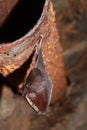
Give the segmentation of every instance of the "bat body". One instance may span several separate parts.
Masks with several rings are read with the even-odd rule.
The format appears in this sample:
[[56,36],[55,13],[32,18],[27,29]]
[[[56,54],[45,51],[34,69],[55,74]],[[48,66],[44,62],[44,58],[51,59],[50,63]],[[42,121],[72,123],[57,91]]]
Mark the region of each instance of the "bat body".
[[31,107],[37,112],[39,113],[37,114],[45,114],[47,111],[48,107],[50,103],[52,92],[52,82],[48,76],[45,71],[45,67],[43,62],[42,51],[41,45],[37,45],[40,46],[39,53],[36,47],[36,61],[34,67],[31,71],[29,75],[25,81],[23,87],[23,95],[27,100]]

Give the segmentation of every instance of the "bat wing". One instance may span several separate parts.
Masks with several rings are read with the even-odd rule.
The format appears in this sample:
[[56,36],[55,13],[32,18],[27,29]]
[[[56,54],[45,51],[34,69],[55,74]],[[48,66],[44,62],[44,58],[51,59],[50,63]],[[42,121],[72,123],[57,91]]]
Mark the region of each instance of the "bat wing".
[[[31,85],[28,81],[25,87],[25,90],[23,91],[26,91],[25,97],[32,108],[37,112],[39,113],[37,114],[45,114],[47,110],[50,103],[52,92],[52,84],[51,80],[46,76],[48,75],[43,76],[45,75],[41,74],[41,72],[35,70],[36,75],[37,75],[32,82],[32,83]],[[29,82],[29,79],[28,80]]]

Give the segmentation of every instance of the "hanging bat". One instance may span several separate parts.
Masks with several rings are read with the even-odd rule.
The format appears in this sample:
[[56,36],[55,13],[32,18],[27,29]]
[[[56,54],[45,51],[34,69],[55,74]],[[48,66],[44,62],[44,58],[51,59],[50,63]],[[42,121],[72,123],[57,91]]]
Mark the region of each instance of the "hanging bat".
[[36,50],[36,59],[34,67],[29,74],[29,75],[25,81],[23,87],[23,95],[26,99],[32,108],[39,114],[45,114],[47,111],[50,103],[52,92],[52,82],[48,76],[45,71],[45,66],[43,61],[42,52],[42,48],[41,43],[42,39],[41,37],[40,43],[37,45]]

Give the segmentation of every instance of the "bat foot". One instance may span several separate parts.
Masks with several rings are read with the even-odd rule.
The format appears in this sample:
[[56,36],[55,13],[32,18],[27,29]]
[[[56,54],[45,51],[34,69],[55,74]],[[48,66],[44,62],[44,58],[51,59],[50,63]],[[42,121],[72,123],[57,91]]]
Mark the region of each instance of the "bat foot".
[[38,44],[36,44],[36,55],[38,55],[40,51],[40,50],[42,47],[43,35],[40,35],[40,38]]

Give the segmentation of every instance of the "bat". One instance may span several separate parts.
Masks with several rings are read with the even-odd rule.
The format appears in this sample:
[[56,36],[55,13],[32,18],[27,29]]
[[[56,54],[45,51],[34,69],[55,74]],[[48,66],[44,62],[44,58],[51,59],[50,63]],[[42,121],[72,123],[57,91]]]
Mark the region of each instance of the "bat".
[[51,100],[52,92],[52,82],[50,78],[48,76],[45,71],[45,66],[43,61],[42,50],[42,38],[41,36],[40,43],[37,45],[36,50],[36,54],[35,52],[36,57],[35,64],[33,68],[30,72],[23,85],[23,95],[26,99],[32,108],[39,114],[45,114],[47,111]]

